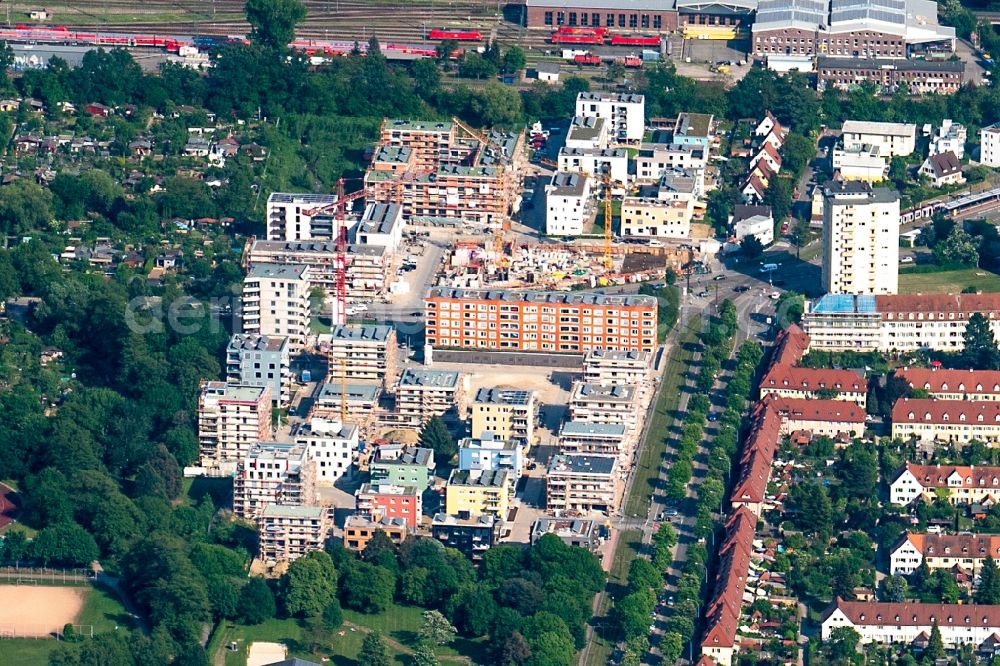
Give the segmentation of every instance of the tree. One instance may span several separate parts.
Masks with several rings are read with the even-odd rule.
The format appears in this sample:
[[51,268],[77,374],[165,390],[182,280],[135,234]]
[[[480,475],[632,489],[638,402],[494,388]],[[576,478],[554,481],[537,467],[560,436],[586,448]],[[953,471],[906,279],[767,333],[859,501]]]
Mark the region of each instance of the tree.
[[51,204],[52,196],[50,191],[42,188],[29,179],[18,179],[0,189],[0,232],[7,234],[22,234],[27,232],[48,230],[52,222]]
[[391,605],[394,591],[396,586],[393,574],[384,568],[365,562],[358,561],[350,564],[343,581],[342,599],[345,605],[352,609],[367,613],[378,613],[384,611]]
[[440,663],[437,658],[431,645],[424,643],[418,645],[413,654],[410,661],[411,666],[439,666]]
[[449,462],[457,452],[457,446],[447,427],[439,416],[433,416],[424,427],[420,433],[419,442],[422,447],[429,448],[434,451],[435,457],[438,462]]
[[315,551],[292,562],[284,578],[284,603],[287,614],[303,617],[320,614],[335,597],[337,590],[337,573],[329,555],[322,551]]
[[503,71],[506,73],[514,73],[524,68],[526,61],[525,53],[522,48],[515,46],[511,46],[503,56]]
[[751,234],[744,237],[740,243],[740,249],[742,256],[748,260],[753,260],[761,256],[764,250],[764,246],[756,236]]
[[906,600],[908,591],[908,583],[904,577],[896,575],[885,576],[880,585],[879,594],[880,599],[885,602],[889,602],[898,603]]
[[662,584],[663,579],[661,574],[649,561],[642,558],[636,558],[631,562],[627,578],[629,587],[629,591],[635,591],[643,589],[658,589]]
[[994,559],[991,556],[986,558],[981,569],[980,576],[980,583],[975,593],[974,597],[976,602],[982,604],[1000,604],[1000,572]]
[[31,542],[30,550],[32,557],[45,565],[66,566],[81,566],[88,565],[99,557],[99,550],[93,537],[78,524],[66,522],[45,528],[39,532]]
[[391,666],[391,661],[389,655],[388,648],[380,632],[375,629],[365,637],[360,649],[357,660],[358,666]]
[[928,643],[924,655],[932,663],[945,656],[944,646],[940,630],[936,619],[933,623]]
[[784,158],[782,166],[786,168],[797,176],[801,174],[815,155],[816,153],[816,147],[813,141],[799,133],[793,132],[789,132],[781,149]]
[[988,319],[981,313],[972,313],[963,336],[964,348],[960,355],[960,361],[963,366],[971,369],[988,370],[1000,370],[1000,353]]
[[792,184],[789,179],[775,175],[770,178],[768,186],[763,198],[763,204],[771,207],[772,215],[774,220],[781,222],[785,220],[791,211],[792,197]]
[[420,630],[419,635],[422,640],[434,645],[444,645],[451,642],[457,633],[455,628],[439,611],[433,610],[427,610],[422,613],[423,622]]
[[264,578],[253,577],[241,588],[237,606],[237,613],[242,623],[249,625],[256,625],[274,617],[276,610],[274,595]]
[[850,627],[837,627],[831,631],[829,640],[831,657],[834,659],[835,663],[846,663],[853,658],[857,651],[857,648],[860,642],[860,636],[857,631]]
[[269,49],[284,50],[294,38],[296,25],[306,17],[306,8],[297,0],[247,0],[245,7],[246,17],[251,26],[250,39],[255,43]]
[[338,629],[343,623],[343,615],[341,607],[338,601],[334,599],[327,606],[324,610],[322,616],[322,621],[324,628],[328,631],[332,631]]
[[512,127],[522,122],[523,109],[520,96],[517,91],[496,81],[491,81],[480,89],[470,93],[468,101],[468,118],[474,123],[483,126]]
[[979,249],[980,239],[972,236],[956,225],[944,240],[936,244],[933,250],[935,260],[939,265],[977,266],[979,261]]
[[499,649],[498,662],[506,666],[513,664],[518,666],[527,662],[532,656],[531,650],[524,636],[519,631],[514,631],[508,636]]

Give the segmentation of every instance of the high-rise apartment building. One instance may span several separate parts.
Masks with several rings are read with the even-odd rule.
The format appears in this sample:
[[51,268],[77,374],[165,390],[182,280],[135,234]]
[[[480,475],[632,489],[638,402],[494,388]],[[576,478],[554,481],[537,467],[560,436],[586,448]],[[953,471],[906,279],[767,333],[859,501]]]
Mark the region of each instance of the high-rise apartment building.
[[298,353],[305,345],[310,323],[310,270],[307,266],[263,263],[252,266],[244,282],[242,300],[243,332],[272,336],[287,336],[289,353]]
[[202,384],[198,405],[198,435],[201,452],[201,464],[205,467],[217,467],[224,463],[235,465],[248,451],[253,444],[271,438],[271,405],[270,390],[265,386],[251,386],[214,381],[207,381]]
[[825,292],[836,294],[896,294],[898,286],[900,209],[899,193],[887,188],[872,188],[869,184],[859,181],[829,183],[824,190],[823,249],[822,280]]

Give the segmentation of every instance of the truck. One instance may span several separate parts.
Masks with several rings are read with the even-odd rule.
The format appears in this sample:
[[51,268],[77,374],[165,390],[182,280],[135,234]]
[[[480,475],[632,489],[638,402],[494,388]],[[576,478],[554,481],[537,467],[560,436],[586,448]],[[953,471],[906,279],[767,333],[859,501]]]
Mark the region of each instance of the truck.
[[302,369],[300,375],[300,379],[301,383],[307,383],[311,381],[311,371],[308,369]]

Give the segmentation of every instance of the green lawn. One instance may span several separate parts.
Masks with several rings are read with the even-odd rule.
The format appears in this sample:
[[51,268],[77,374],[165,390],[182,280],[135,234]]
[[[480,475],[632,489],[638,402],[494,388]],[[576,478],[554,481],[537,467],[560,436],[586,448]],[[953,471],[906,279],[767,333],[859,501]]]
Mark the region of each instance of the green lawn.
[[686,372],[691,359],[691,351],[684,348],[696,342],[696,335],[700,327],[700,317],[693,317],[685,326],[678,338],[678,342],[670,351],[663,379],[663,383],[640,454],[640,458],[634,473],[635,477],[625,504],[625,514],[631,516],[643,516],[648,510],[654,489],[653,482],[657,477],[669,440],[669,429],[673,422],[678,406]]
[[101,585],[92,587],[79,617],[75,623],[81,625],[92,625],[95,633],[114,631],[116,627],[131,628],[133,620],[113,591]]
[[0,641],[0,663],[30,666],[43,666],[48,663],[50,653],[58,647],[61,642],[51,639],[5,639]]
[[[226,666],[245,666],[248,645],[254,641],[270,641],[284,643],[289,649],[289,656],[318,661],[321,656],[329,657],[332,663],[347,666],[354,663],[367,629],[379,630],[390,643],[389,647],[395,664],[406,665],[410,660],[396,645],[414,647],[417,641],[417,633],[421,626],[423,608],[395,605],[384,613],[368,615],[344,609],[345,625],[335,632],[332,651],[319,655],[311,654],[302,643],[302,629],[296,620],[274,619],[257,626],[249,626],[226,623],[215,632],[207,650],[210,656],[224,651]],[[485,643],[458,638],[452,644],[438,648],[437,653],[451,662],[461,661],[463,656],[483,664]],[[238,648],[234,653],[225,647],[232,641],[236,641]],[[352,630],[351,623],[361,628]]]
[[978,268],[969,268],[950,271],[927,273],[909,273],[904,270],[899,273],[899,293],[959,293],[967,287],[972,286],[982,292],[1000,292],[1000,275]]

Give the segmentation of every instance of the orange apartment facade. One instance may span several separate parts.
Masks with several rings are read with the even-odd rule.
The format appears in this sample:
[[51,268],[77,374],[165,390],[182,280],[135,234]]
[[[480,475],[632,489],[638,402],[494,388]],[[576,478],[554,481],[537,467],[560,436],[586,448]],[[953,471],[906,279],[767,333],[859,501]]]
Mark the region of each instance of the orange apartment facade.
[[579,294],[567,292],[543,292],[434,288],[425,303],[426,343],[434,347],[487,349],[501,351],[515,351],[581,353],[594,349],[630,351],[652,351],[656,349],[657,301],[652,296]]

